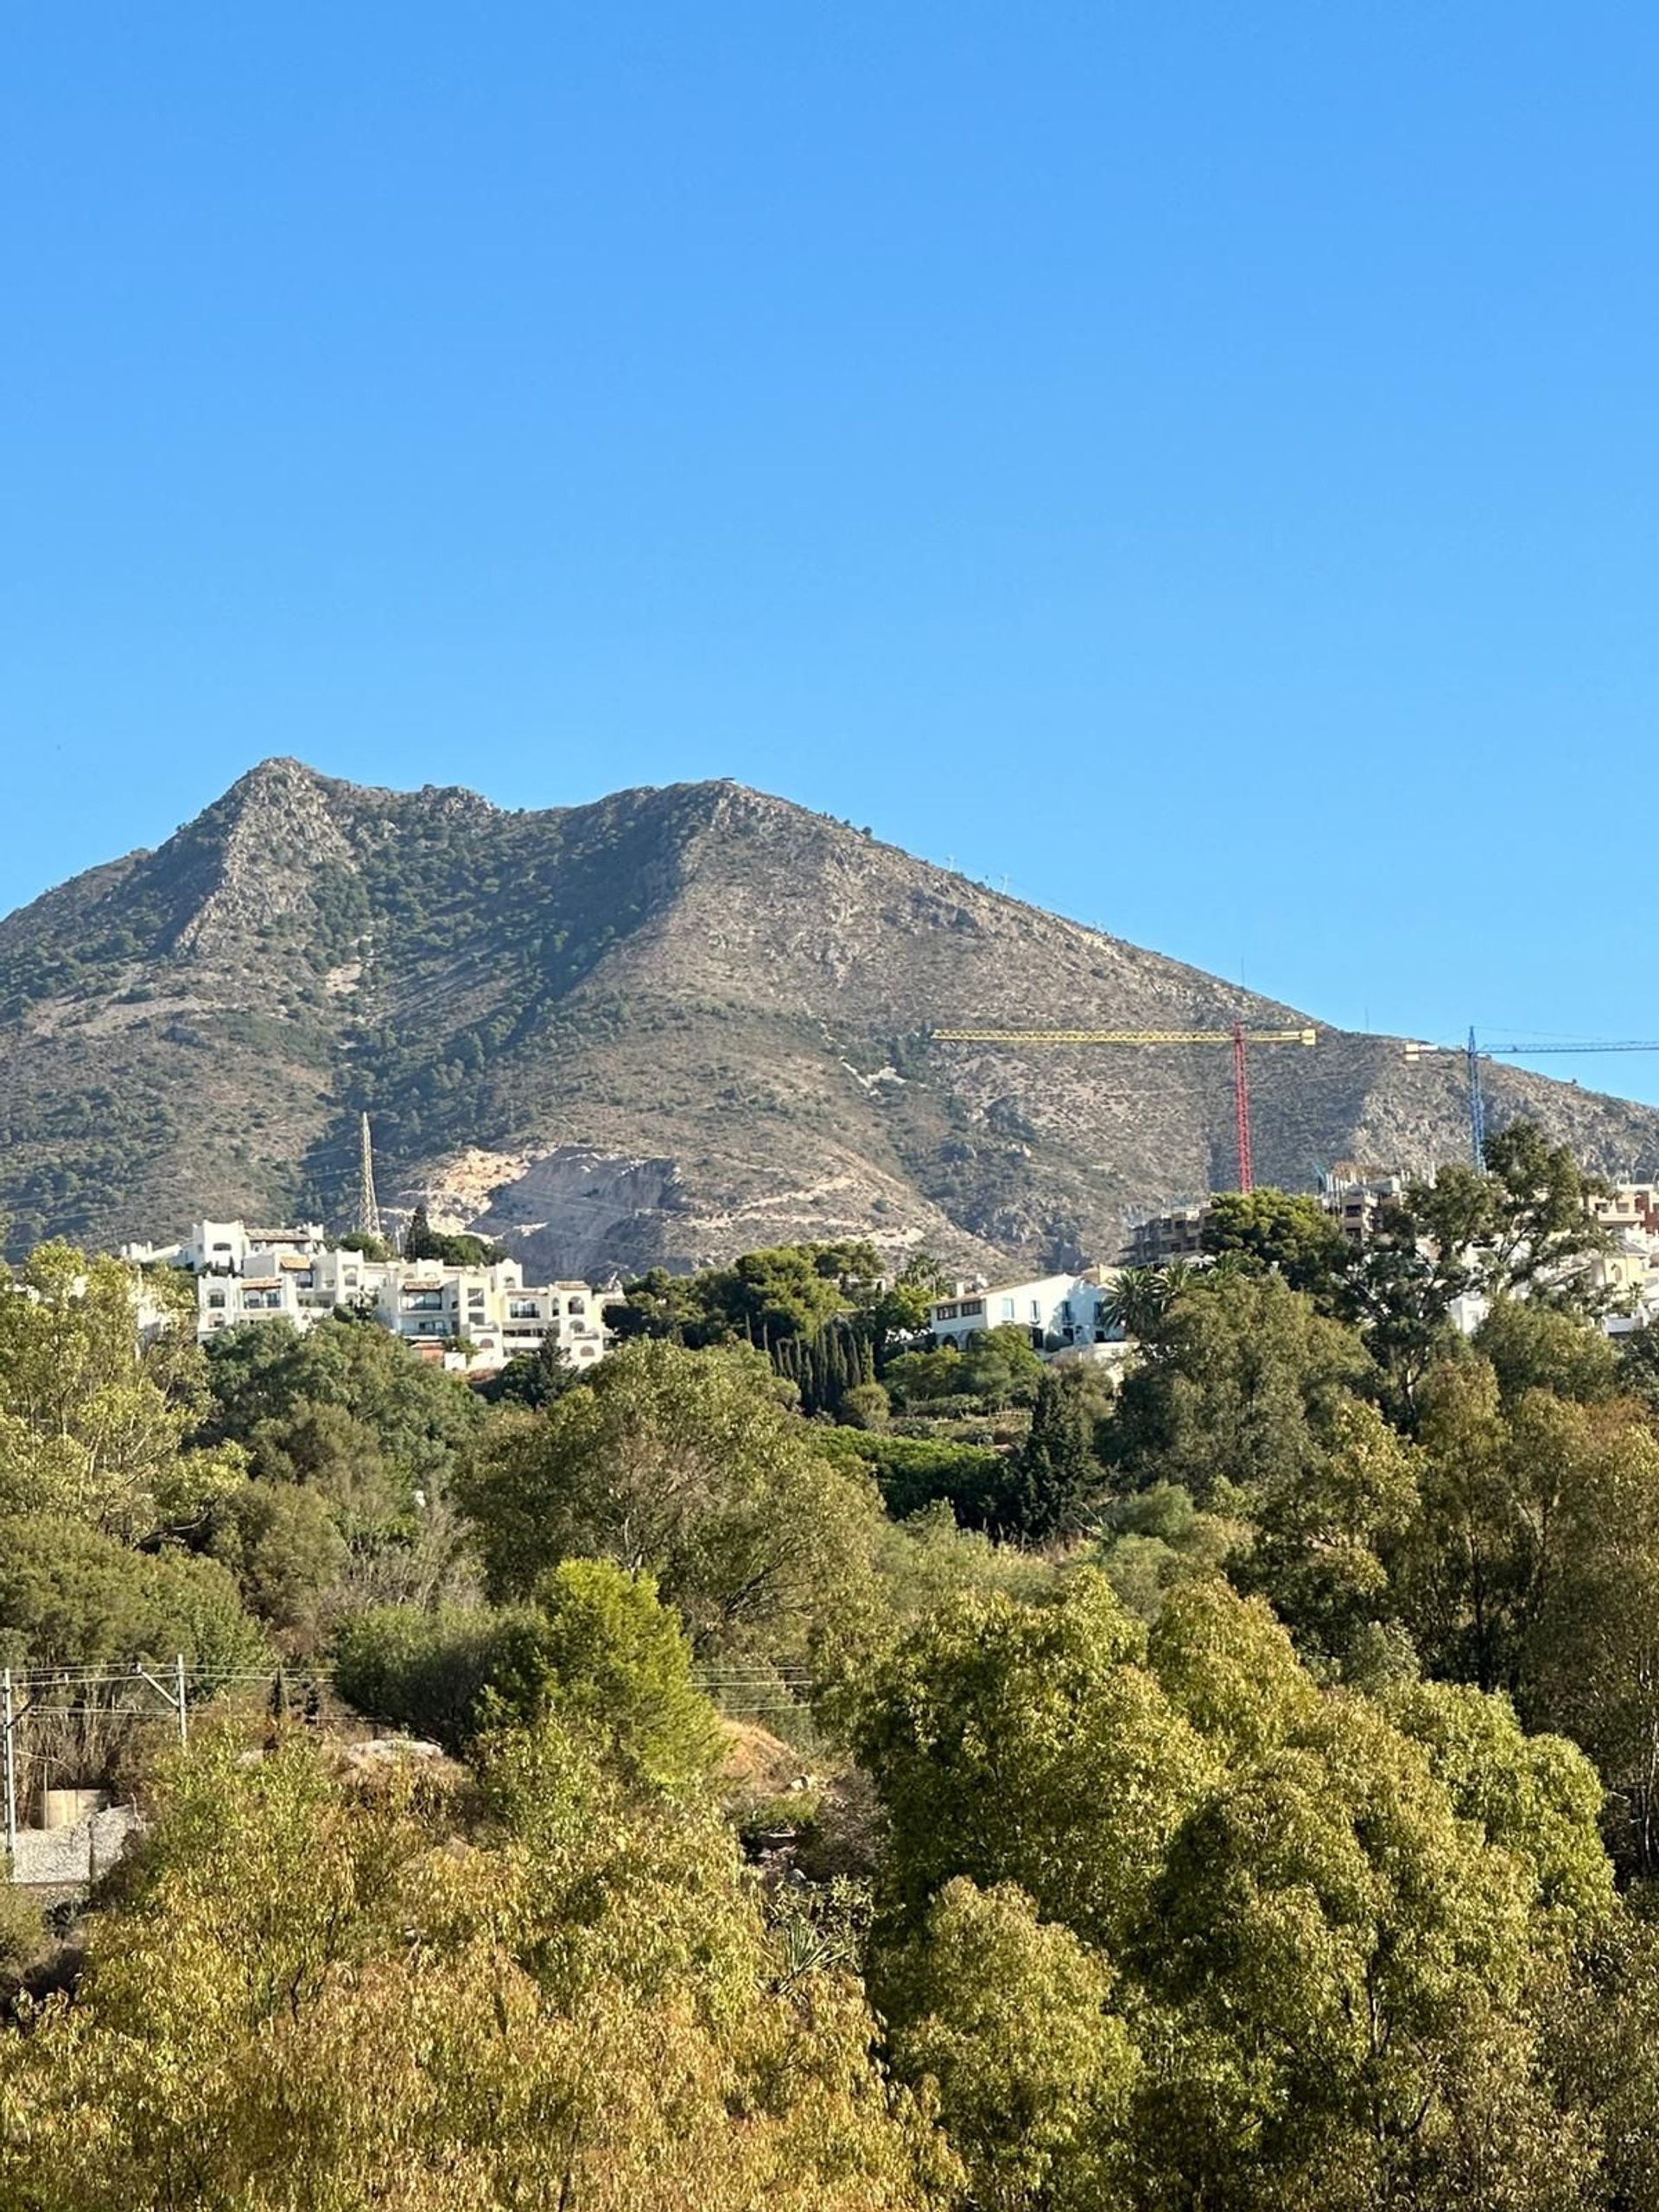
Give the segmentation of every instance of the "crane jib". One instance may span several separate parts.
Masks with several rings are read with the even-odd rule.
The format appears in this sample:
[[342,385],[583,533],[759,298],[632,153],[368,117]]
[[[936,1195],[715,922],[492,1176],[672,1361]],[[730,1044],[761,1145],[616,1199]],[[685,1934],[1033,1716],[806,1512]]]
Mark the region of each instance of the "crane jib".
[[1289,1030],[1236,1032],[1232,1029],[1140,1031],[1006,1029],[937,1029],[930,1033],[934,1042],[1061,1045],[1233,1045],[1241,1040],[1246,1044],[1290,1044],[1310,1047],[1317,1042],[1318,1032],[1313,1027]]
[[1248,1049],[1251,1045],[1292,1045],[1312,1047],[1317,1041],[1317,1031],[1310,1027],[1282,1030],[1247,1031],[1240,1021],[1224,1028],[1138,1031],[970,1028],[933,1030],[931,1042],[999,1046],[1169,1046],[1221,1045],[1231,1047],[1238,1187],[1245,1194],[1254,1188]]

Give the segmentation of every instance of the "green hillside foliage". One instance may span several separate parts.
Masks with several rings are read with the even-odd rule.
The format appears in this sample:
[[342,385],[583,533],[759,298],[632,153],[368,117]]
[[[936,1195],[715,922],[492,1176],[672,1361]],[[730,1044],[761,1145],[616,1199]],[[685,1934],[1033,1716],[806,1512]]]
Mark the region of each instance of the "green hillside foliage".
[[[1227,1211],[1212,1263],[1127,1283],[1137,1339],[1116,1386],[1087,1363],[1026,1366],[996,1338],[942,1353],[899,1310],[855,1247],[778,1247],[702,1277],[635,1283],[633,1335],[597,1366],[484,1400],[364,1324],[245,1328],[198,1352],[181,1307],[137,1345],[131,1270],[48,1248],[0,1302],[0,1661],[199,1669],[190,1746],[56,1719],[24,1751],[63,1780],[137,1789],[149,1833],[97,1890],[68,1947],[26,1911],[0,1935],[0,2202],[25,2212],[226,2205],[253,2212],[778,2206],[898,2212],[1643,2212],[1659,2172],[1659,1355],[1642,1332],[1611,1345],[1596,1325],[1572,1167],[1522,1135],[1408,1198],[1370,1248],[1338,1249],[1274,1192]],[[799,1378],[832,1343],[868,1349],[815,1404]],[[1476,1281],[1490,1304],[1472,1337],[1452,1328],[1449,1301]],[[428,1739],[407,1756],[348,1747],[372,1727]],[[266,1694],[280,1659],[315,1690]]]

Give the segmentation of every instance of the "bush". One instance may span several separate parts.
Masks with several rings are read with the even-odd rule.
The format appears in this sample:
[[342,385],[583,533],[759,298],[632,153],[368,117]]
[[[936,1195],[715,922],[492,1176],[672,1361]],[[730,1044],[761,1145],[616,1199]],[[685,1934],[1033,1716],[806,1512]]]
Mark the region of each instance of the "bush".
[[12,1980],[20,1976],[39,1955],[46,1942],[46,1925],[43,1913],[34,1899],[8,1883],[0,1883],[0,1980]]
[[534,1725],[550,1716],[567,1722],[605,1752],[610,1764],[631,1781],[677,1789],[710,1771],[721,1740],[713,1709],[693,1682],[690,1647],[676,1616],[660,1604],[650,1577],[632,1578],[607,1562],[571,1560],[544,1578],[533,1603],[510,1608],[423,1612],[411,1607],[379,1608],[346,1624],[336,1643],[335,1685],[350,1703],[460,1751],[485,1731],[507,1724]]
[[444,1607],[433,1613],[410,1605],[373,1608],[343,1623],[334,1646],[335,1686],[342,1698],[362,1712],[454,1750],[465,1746],[476,1732],[478,1710],[485,1692],[500,1669],[510,1639],[531,1631],[524,1613]]
[[173,1551],[139,1554],[70,1518],[34,1514],[0,1520],[0,1662],[44,1666],[168,1660],[179,1653],[195,1669],[232,1670],[257,1667],[269,1656],[260,1629],[242,1608],[234,1579],[219,1561]]
[[879,1382],[855,1384],[843,1393],[840,1402],[839,1416],[842,1424],[860,1430],[874,1431],[885,1428],[892,1409],[888,1394]]
[[995,1449],[912,1436],[843,1428],[826,1435],[824,1446],[838,1458],[857,1459],[873,1472],[889,1515],[901,1521],[943,1499],[962,1526],[978,1529],[997,1525],[1002,1512],[1011,1473],[1009,1460]]

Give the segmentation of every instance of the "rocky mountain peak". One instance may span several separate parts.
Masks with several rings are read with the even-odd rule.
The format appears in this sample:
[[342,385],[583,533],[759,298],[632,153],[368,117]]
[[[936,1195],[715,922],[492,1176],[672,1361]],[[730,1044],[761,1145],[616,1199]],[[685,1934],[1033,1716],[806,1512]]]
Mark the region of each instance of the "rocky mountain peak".
[[305,905],[315,871],[330,862],[351,863],[353,849],[337,817],[340,794],[351,789],[324,778],[296,760],[283,758],[260,763],[154,856],[158,869],[175,872],[188,906],[175,938],[177,951],[200,955],[223,951]]
[[[549,1270],[696,1263],[802,1236],[867,1236],[895,1255],[923,1243],[963,1268],[1114,1255],[1131,1219],[1230,1182],[1235,1169],[1228,1054],[1217,1046],[1038,1049],[944,1042],[941,1028],[1046,1025],[1133,1031],[1287,1025],[1291,1012],[1182,963],[1025,905],[830,817],[728,779],[621,791],[582,806],[511,813],[454,786],[404,793],[360,788],[283,757],[261,763],[158,850],[89,872],[0,925],[0,1201],[16,1246],[55,1231],[100,1242],[175,1234],[204,1216],[339,1216],[352,1188],[359,1114],[372,1114],[384,1200],[471,1211]],[[1415,1173],[1464,1151],[1465,1101],[1454,1064],[1408,1065],[1395,1041],[1321,1030],[1316,1050],[1263,1048],[1252,1060],[1257,1175],[1305,1189],[1335,1160],[1361,1158]],[[1493,1117],[1528,1111],[1608,1173],[1659,1166],[1659,1112],[1494,1067],[1488,1095]]]

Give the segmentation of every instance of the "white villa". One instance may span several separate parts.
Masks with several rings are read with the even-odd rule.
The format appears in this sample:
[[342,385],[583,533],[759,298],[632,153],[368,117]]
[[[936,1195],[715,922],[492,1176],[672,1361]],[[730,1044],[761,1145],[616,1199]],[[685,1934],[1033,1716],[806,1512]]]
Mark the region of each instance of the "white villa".
[[1118,1271],[1095,1267],[1078,1274],[1059,1274],[993,1286],[982,1282],[958,1285],[954,1294],[934,1301],[930,1308],[930,1328],[938,1343],[962,1349],[972,1337],[999,1326],[1014,1325],[1028,1331],[1035,1348],[1052,1352],[1122,1341],[1122,1332],[1104,1320],[1103,1310]]
[[461,1267],[435,1260],[375,1260],[335,1243],[318,1224],[279,1230],[256,1229],[238,1222],[197,1224],[185,1242],[164,1247],[129,1243],[121,1256],[136,1264],[167,1264],[187,1270],[196,1278],[199,1338],[245,1321],[284,1318],[303,1331],[341,1307],[357,1307],[412,1344],[422,1356],[467,1372],[490,1372],[520,1353],[533,1352],[551,1335],[573,1364],[586,1365],[602,1357],[611,1340],[604,1322],[605,1293],[582,1281],[526,1287],[520,1262],[510,1259],[480,1267]]

